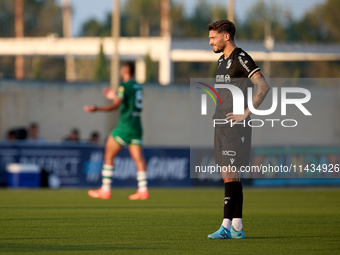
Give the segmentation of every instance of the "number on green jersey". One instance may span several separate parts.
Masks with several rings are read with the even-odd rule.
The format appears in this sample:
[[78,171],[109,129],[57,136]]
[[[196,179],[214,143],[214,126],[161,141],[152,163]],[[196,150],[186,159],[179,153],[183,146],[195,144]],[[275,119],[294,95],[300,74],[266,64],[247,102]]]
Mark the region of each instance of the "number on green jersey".
[[143,106],[143,91],[141,90],[136,90],[135,97],[135,106],[137,109],[141,109]]

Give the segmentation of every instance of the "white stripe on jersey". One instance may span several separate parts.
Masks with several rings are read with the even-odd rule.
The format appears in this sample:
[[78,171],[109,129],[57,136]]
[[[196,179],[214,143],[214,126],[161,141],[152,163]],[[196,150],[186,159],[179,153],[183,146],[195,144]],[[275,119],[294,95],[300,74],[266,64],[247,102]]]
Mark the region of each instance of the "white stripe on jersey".
[[249,78],[257,71],[261,69],[259,67],[255,69],[248,75],[248,79]]

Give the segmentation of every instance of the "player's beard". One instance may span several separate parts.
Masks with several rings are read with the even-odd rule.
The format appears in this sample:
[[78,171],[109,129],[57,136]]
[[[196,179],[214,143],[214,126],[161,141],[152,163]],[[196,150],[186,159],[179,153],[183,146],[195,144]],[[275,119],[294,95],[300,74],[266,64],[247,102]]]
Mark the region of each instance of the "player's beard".
[[220,53],[224,51],[225,47],[225,45],[221,44],[217,45],[216,46],[216,50],[214,47],[213,51],[216,53]]

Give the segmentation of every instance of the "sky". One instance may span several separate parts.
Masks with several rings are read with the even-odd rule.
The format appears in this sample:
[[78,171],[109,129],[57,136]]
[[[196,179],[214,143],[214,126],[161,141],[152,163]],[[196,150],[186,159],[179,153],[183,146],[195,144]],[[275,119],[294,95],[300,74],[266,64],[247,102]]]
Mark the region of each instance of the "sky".
[[[98,19],[96,20],[103,21],[105,18],[107,13],[111,11],[112,7],[113,0],[71,0],[73,11],[73,28],[74,36],[78,36],[81,30],[82,24],[91,18]],[[302,17],[305,13],[311,9],[316,5],[325,2],[325,0],[264,0],[265,2],[270,3],[275,3],[284,8],[290,10],[294,18],[298,19]],[[251,8],[258,0],[235,0],[235,13],[236,17],[242,20],[246,17],[244,17]],[[192,14],[199,0],[173,0],[176,2],[180,2],[184,4],[186,12],[186,16]],[[226,7],[228,0],[209,0],[207,1],[213,5],[219,4]],[[121,0],[121,6],[123,6],[125,0]],[[56,0],[60,4],[62,0]]]

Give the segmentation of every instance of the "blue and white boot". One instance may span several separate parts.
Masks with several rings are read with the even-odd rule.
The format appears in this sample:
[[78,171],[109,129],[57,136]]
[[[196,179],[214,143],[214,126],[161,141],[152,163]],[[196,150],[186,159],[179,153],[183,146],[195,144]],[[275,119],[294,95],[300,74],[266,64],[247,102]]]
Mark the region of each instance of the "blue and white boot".
[[231,238],[234,239],[244,239],[245,237],[243,229],[240,231],[236,231],[234,227],[232,225],[231,228],[231,232],[230,230],[231,234]]
[[208,235],[208,239],[231,239],[231,232],[226,229],[222,224],[220,228],[220,229],[215,232],[216,233],[210,234]]

